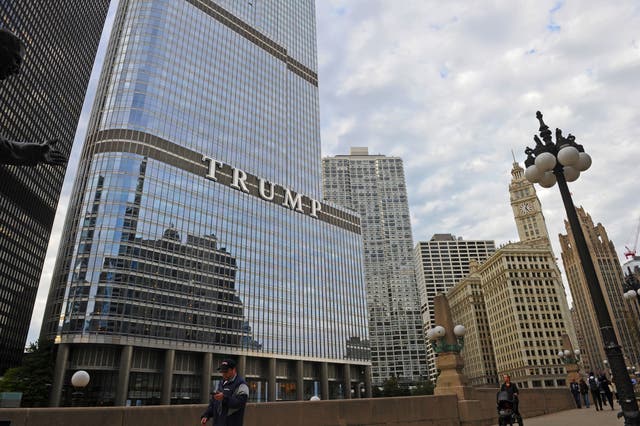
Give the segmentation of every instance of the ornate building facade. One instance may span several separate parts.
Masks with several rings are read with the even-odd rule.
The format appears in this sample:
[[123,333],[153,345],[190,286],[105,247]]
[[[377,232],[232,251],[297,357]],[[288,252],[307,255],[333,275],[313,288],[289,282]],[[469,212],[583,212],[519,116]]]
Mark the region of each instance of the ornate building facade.
[[[633,307],[624,299],[623,294],[624,275],[613,243],[609,238],[603,225],[599,223],[595,226],[591,216],[581,207],[576,209],[589,251],[591,255],[604,300],[596,302],[606,304],[613,323],[616,336],[626,358],[627,365],[635,365],[640,359],[640,339],[638,339],[637,318],[631,314]],[[563,262],[574,301],[574,305],[585,343],[584,351],[587,355],[590,364],[585,366],[592,370],[604,370],[605,366],[603,362],[606,358],[604,350],[602,337],[591,298],[575,245],[569,224],[565,221],[566,235],[559,235]]]

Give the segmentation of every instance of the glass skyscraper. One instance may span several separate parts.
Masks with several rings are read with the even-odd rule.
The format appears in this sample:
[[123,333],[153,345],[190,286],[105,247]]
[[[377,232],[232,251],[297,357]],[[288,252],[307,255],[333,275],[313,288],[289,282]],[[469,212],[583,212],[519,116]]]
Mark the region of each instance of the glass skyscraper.
[[[0,26],[14,33],[25,43],[26,52],[20,73],[0,82],[0,136],[13,141],[40,142],[55,138],[61,139],[55,147],[68,156],[70,152],[109,4],[108,0],[85,2],[19,0],[0,0]],[[47,165],[32,167],[0,165],[0,376],[8,368],[19,365],[23,354],[46,252],[66,169]]]
[[427,379],[426,348],[422,326],[413,257],[413,243],[403,164],[400,158],[381,155],[369,155],[367,148],[352,148],[350,155],[341,155],[323,159],[323,188],[326,199],[351,209],[361,215],[364,250],[364,267],[367,292],[371,341],[373,383],[379,386],[387,379],[394,377],[405,387]]
[[58,342],[56,374],[51,400],[52,406],[68,402],[69,375],[80,367],[91,373],[88,400],[100,404],[135,405],[206,402],[215,377],[213,369],[225,357],[238,359],[240,373],[248,379],[251,401],[359,397],[370,381],[370,358],[359,216],[349,211],[320,201],[320,149],[314,1],[120,0],[91,118],[49,297],[42,333]]

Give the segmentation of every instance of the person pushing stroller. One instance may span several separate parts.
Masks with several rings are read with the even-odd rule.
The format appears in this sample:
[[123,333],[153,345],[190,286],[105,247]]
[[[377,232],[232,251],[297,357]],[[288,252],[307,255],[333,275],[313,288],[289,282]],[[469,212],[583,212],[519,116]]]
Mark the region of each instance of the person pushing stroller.
[[519,403],[518,396],[518,389],[516,385],[510,381],[510,376],[506,373],[503,377],[504,381],[500,388],[500,390],[497,395],[497,408],[499,416],[499,425],[511,425],[516,422],[521,426],[523,425],[522,418],[518,408]]

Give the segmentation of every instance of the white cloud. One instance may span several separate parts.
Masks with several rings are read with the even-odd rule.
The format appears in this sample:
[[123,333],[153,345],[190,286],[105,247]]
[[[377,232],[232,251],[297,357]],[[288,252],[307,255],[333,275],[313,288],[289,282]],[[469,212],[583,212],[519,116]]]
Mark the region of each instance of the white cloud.
[[[323,155],[347,154],[350,146],[369,146],[371,152],[400,156],[404,160],[415,241],[429,238],[433,233],[450,232],[468,239],[489,238],[501,243],[518,238],[508,199],[512,148],[518,161],[524,161],[523,151],[539,128],[534,113],[541,109],[548,125],[575,135],[594,159],[593,167],[571,186],[576,205],[583,205],[597,223],[602,221],[621,256],[640,215],[640,205],[633,196],[637,191],[637,162],[640,157],[640,113],[636,105],[640,90],[640,7],[634,2],[563,2],[559,8],[556,1],[486,2],[480,4],[461,2],[369,0],[317,1]],[[560,253],[557,235],[564,232],[564,208],[557,188],[538,190],[557,257]],[[349,116],[349,130],[336,145],[331,131],[333,122]],[[349,11],[336,16],[335,10]]]

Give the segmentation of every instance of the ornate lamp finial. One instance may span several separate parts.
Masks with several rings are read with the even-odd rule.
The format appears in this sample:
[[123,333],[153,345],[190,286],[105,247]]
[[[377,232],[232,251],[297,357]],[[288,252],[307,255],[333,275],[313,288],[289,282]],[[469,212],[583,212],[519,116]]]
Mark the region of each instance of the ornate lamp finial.
[[539,130],[540,135],[544,141],[546,145],[552,145],[553,143],[551,136],[552,134],[548,126],[544,123],[542,114],[539,110],[538,112],[537,110],[536,117],[539,121],[540,125]]

